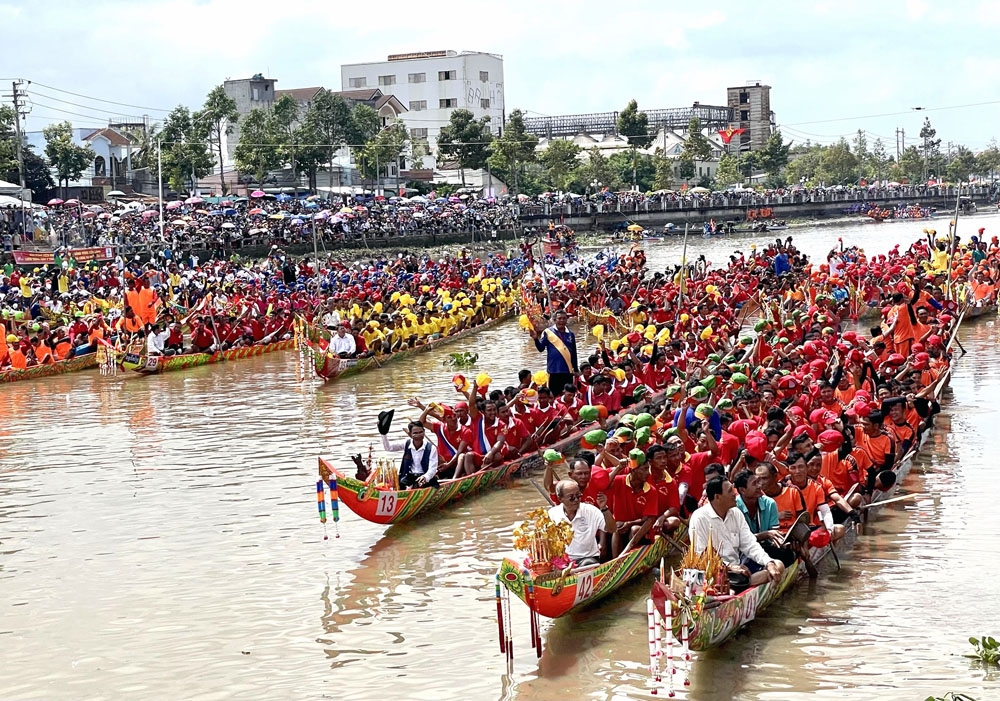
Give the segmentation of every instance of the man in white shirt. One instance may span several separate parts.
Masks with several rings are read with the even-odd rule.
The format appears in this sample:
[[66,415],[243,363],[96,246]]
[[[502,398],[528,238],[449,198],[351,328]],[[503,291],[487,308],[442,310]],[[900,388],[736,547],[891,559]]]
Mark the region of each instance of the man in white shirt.
[[[771,558],[763,549],[751,531],[742,513],[736,506],[736,493],[729,479],[715,478],[707,482],[705,487],[708,503],[693,512],[690,521],[690,538],[696,552],[700,554],[707,548],[708,540],[710,535],[713,547],[727,566],[730,572],[748,577],[750,585],[762,584],[770,580],[778,581],[784,572],[784,565],[779,561]],[[746,563],[755,564],[753,573]]]
[[[577,567],[589,567],[600,563],[600,543],[603,532],[612,532],[615,527],[608,510],[603,512],[599,508],[581,501],[582,495],[579,485],[575,481],[566,479],[556,483],[555,491],[560,503],[550,508],[548,512],[549,517],[555,524],[564,521],[569,522],[573,529],[573,538],[566,550],[567,556],[573,560]],[[606,503],[606,496],[602,493],[599,497]]]
[[384,432],[381,436],[382,444],[384,449],[389,452],[402,452],[403,454],[399,470],[399,483],[401,488],[419,488],[429,486],[438,487],[436,476],[438,468],[438,452],[436,447],[425,439],[424,425],[419,422],[411,422],[407,428],[408,439],[400,443],[390,442]]
[[336,334],[330,339],[329,346],[330,351],[342,358],[348,358],[353,356],[356,352],[356,344],[353,335],[349,334],[345,326],[341,325],[337,327]]
[[164,355],[165,344],[169,336],[169,332],[163,330],[159,324],[154,324],[147,336],[147,355]]

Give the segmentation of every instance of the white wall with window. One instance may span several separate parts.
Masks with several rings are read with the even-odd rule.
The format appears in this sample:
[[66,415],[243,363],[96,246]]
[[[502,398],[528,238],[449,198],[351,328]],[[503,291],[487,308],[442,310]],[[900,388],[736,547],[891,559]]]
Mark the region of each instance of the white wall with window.
[[[448,124],[451,112],[458,108],[469,109],[477,119],[486,116],[490,117],[492,132],[497,135],[502,127],[505,114],[503,59],[500,55],[478,52],[434,51],[392,56],[387,61],[341,65],[341,84],[343,90],[379,86],[385,93],[393,95],[410,110],[402,115],[401,119],[412,134],[414,129],[426,131],[426,140],[433,153],[440,128]],[[420,166],[435,167],[435,158],[426,158]]]

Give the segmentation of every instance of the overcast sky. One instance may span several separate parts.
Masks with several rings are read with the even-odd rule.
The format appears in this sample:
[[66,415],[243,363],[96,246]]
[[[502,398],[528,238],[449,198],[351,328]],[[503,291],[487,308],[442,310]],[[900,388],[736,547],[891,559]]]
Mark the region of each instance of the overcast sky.
[[96,103],[95,98],[166,110],[178,104],[198,107],[210,89],[227,78],[243,78],[259,72],[278,79],[278,89],[319,85],[339,89],[340,64],[382,60],[390,53],[443,49],[488,51],[504,56],[506,105],[544,116],[619,109],[634,96],[644,108],[682,107],[692,103],[725,104],[726,87],[758,79],[772,86],[771,105],[787,139],[828,143],[862,128],[884,139],[888,151],[895,153],[895,128],[904,127],[908,143],[914,143],[924,116],[929,116],[942,139],[981,149],[1000,131],[1000,52],[993,50],[1000,27],[1000,0],[936,2],[929,0],[818,0],[814,2],[692,3],[679,10],[670,2],[629,3],[583,0],[572,2],[507,0],[485,4],[384,1],[376,4],[333,2],[278,3],[260,0],[107,0],[52,2],[0,0],[0,26],[7,28],[0,46],[0,77],[6,94],[12,77],[44,83],[27,87],[34,105],[28,129],[66,118],[83,127],[105,124],[110,110],[161,118],[166,112]]

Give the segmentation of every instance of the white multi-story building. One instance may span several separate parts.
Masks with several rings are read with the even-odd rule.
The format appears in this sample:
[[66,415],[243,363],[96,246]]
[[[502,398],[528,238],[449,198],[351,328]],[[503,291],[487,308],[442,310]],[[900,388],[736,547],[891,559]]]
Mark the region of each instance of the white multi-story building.
[[[425,140],[433,153],[441,127],[448,124],[452,111],[459,108],[470,110],[476,118],[489,117],[491,131],[498,136],[504,124],[505,111],[502,56],[491,53],[449,50],[390,55],[385,62],[350,64],[341,66],[341,90],[349,91],[376,87],[396,97],[408,111],[400,116],[410,133],[411,141],[417,142]],[[423,165],[433,167],[433,163],[428,164],[426,159]]]

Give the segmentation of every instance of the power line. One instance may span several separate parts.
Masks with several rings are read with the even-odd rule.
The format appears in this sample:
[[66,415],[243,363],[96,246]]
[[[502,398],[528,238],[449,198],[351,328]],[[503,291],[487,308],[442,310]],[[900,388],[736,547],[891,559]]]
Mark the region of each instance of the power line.
[[[57,102],[70,105],[81,108],[98,110],[101,109],[90,105],[73,102],[59,98],[53,95],[49,95],[38,91],[32,91],[37,95],[49,100],[53,100]],[[121,112],[114,112],[108,111],[108,115],[134,118],[137,115]]]
[[102,103],[128,107],[136,109],[168,113],[172,110],[168,109],[148,107],[102,99],[58,88],[41,83],[37,81],[28,81],[28,83],[39,86],[43,88],[93,101]]
[[57,112],[69,115],[82,117],[90,119],[95,119],[106,120],[109,115],[102,115],[86,114],[78,112],[70,111],[55,105],[52,105],[32,99],[30,104],[54,110]]
[[[792,126],[818,124],[830,123],[895,116],[911,114],[914,110],[911,108],[909,110],[869,115],[808,121],[789,124],[785,126]],[[994,105],[1000,104],[1000,100],[982,102],[938,107],[925,107],[920,109],[921,112],[936,111],[940,111]]]

